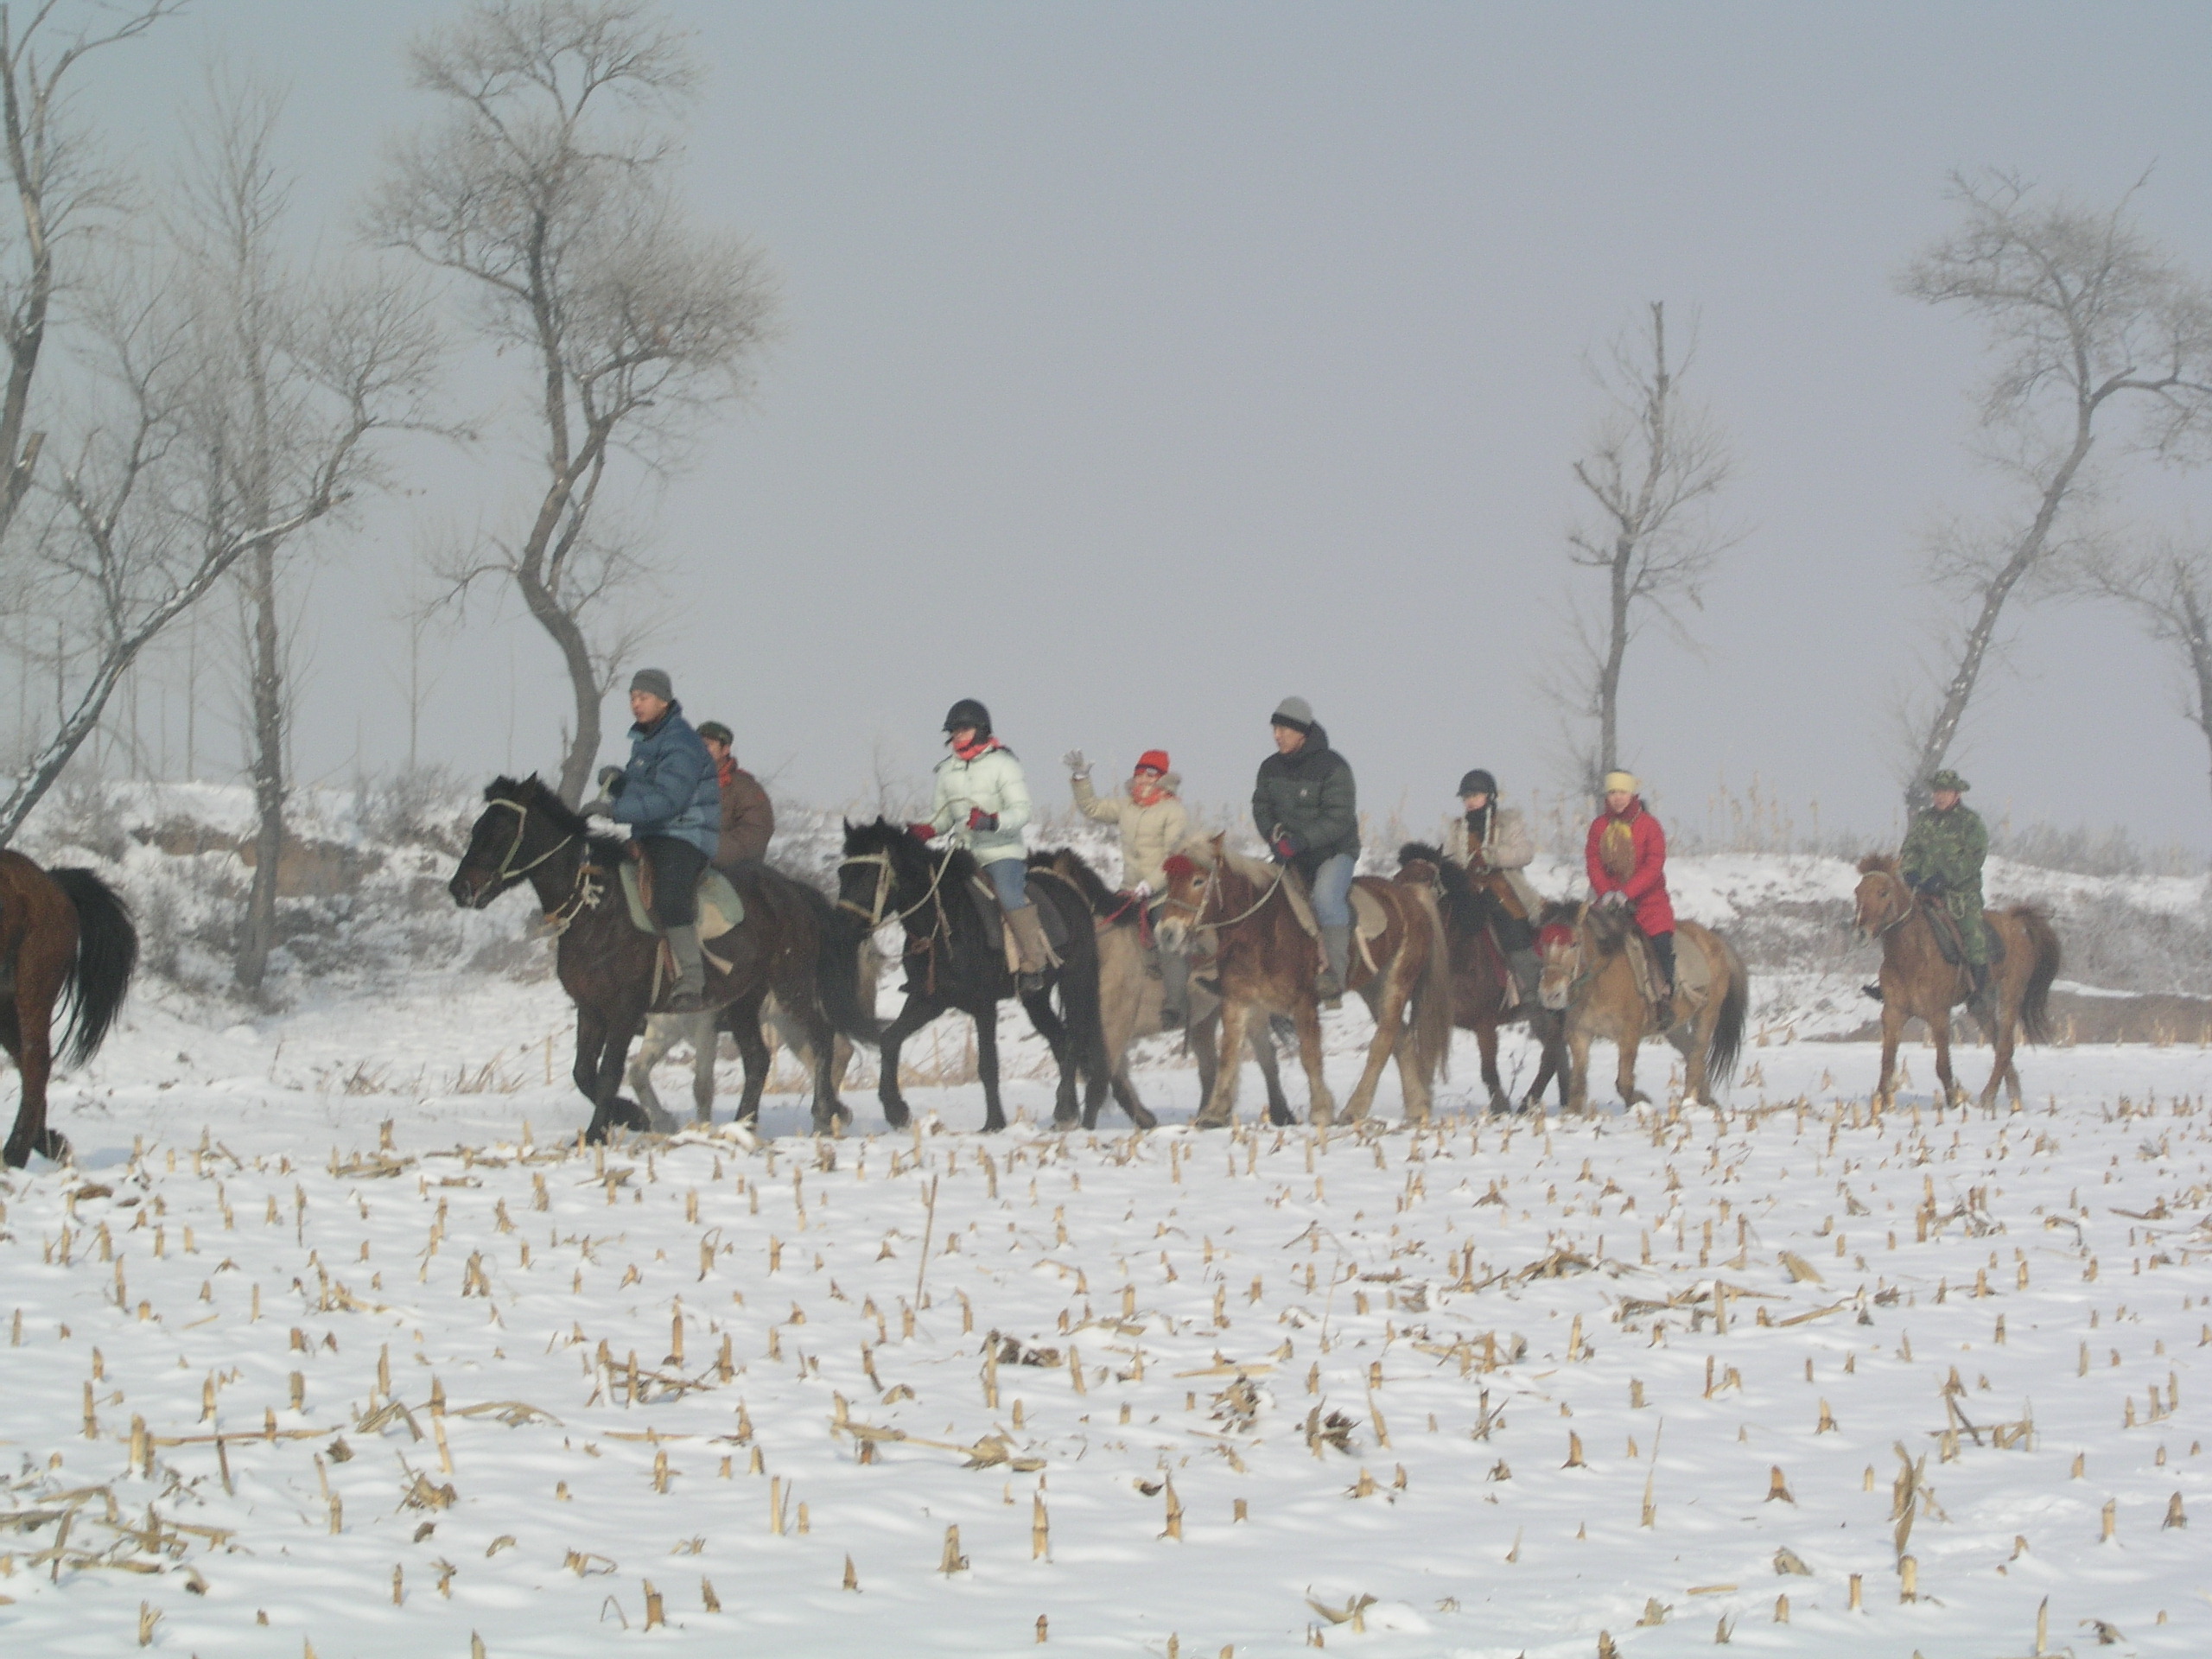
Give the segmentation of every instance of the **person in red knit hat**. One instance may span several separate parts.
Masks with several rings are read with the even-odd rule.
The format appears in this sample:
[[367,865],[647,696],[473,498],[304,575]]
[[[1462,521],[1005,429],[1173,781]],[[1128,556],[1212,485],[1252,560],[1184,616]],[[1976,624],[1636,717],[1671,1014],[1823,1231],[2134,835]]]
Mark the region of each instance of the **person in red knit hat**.
[[1671,1002],[1675,977],[1675,919],[1665,878],[1666,841],[1662,828],[1641,803],[1639,780],[1626,772],[1612,772],[1604,778],[1605,809],[1590,826],[1586,846],[1586,865],[1595,901],[1602,906],[1632,906],[1635,922],[1649,944],[1662,979],[1661,1003]]
[[[1188,815],[1177,793],[1180,783],[1166,750],[1150,749],[1141,754],[1122,795],[1103,798],[1092,790],[1090,765],[1081,751],[1071,751],[1064,759],[1071,772],[1074,804],[1086,817],[1119,828],[1123,887],[1149,906],[1166,890],[1164,861],[1180,846],[1188,831]],[[1187,963],[1179,954],[1162,952],[1161,970],[1165,986],[1162,1019],[1170,1028],[1183,1023],[1186,1011]]]

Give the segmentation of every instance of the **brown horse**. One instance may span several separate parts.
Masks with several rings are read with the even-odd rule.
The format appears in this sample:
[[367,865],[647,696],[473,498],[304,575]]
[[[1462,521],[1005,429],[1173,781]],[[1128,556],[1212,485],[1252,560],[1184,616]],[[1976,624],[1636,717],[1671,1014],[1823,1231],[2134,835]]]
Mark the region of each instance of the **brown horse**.
[[[577,1008],[576,1053],[571,1077],[594,1107],[586,1138],[597,1144],[616,1126],[646,1130],[654,1126],[641,1108],[619,1093],[629,1046],[655,1001],[659,939],[634,925],[619,887],[623,842],[597,834],[535,775],[494,780],[448,889],[457,904],[479,911],[521,882],[531,884],[556,945],[556,975]],[[866,1043],[875,1040],[875,1026],[859,1007],[856,979],[858,929],[836,922],[825,897],[758,864],[741,867],[733,881],[747,912],[741,924],[709,944],[710,955],[728,961],[728,969],[709,962],[704,1001],[709,1008],[732,1010],[731,1026],[747,1060],[748,1086],[740,1116],[755,1114],[768,1063],[760,1027],[760,1005],[771,990],[804,1027],[815,1060],[814,1122],[817,1132],[829,1133],[852,1116],[837,1098],[830,1070],[834,1029]]]
[[[1096,918],[1101,1014],[1114,1096],[1139,1127],[1151,1127],[1155,1119],[1137,1096],[1128,1067],[1128,1051],[1136,1039],[1167,1031],[1161,1016],[1166,986],[1153,968],[1139,933],[1140,903],[1130,894],[1114,892],[1072,849],[1032,855],[1033,861],[1049,857],[1051,868],[1083,893]],[[1194,982],[1188,986],[1187,1043],[1198,1071],[1202,1099],[1211,1096],[1218,1068],[1219,999]],[[1283,1093],[1273,1034],[1262,1025],[1252,1027],[1249,1045],[1261,1068],[1268,1095],[1268,1122],[1284,1127],[1296,1122]],[[1095,1128],[1095,1112],[1086,1115],[1085,1128]]]
[[[1570,1069],[1566,1111],[1586,1112],[1589,1048],[1593,1039],[1611,1039],[1618,1047],[1617,1084],[1624,1104],[1649,1103],[1634,1083],[1638,1044],[1647,1037],[1665,1037],[1686,1059],[1685,1097],[1713,1105],[1711,1089],[1733,1076],[1748,1007],[1748,972],[1734,949],[1717,935],[1696,923],[1679,922],[1675,932],[1678,974],[1671,1001],[1656,1022],[1628,954],[1632,922],[1628,912],[1605,906],[1547,906],[1537,936],[1543,964],[1541,995],[1546,1007],[1564,1013]],[[1703,987],[1694,996],[1684,984],[1699,979],[1701,966]]]
[[47,1126],[47,1090],[54,1053],[51,1023],[57,1007],[67,1004],[69,1016],[60,1050],[72,1064],[86,1060],[100,1047],[126,992],[137,963],[137,940],[128,911],[116,894],[92,872],[77,868],[45,870],[21,854],[0,849],[0,1043],[17,1067],[22,1086],[18,1111],[3,1150],[7,1166],[22,1166],[35,1153],[60,1163],[70,1156],[67,1138]]
[[[1430,887],[1438,895],[1448,947],[1455,1025],[1476,1034],[1491,1112],[1522,1112],[1540,1103],[1546,1085],[1555,1078],[1562,1109],[1567,1103],[1569,1074],[1562,1017],[1532,998],[1508,1006],[1509,989],[1515,988],[1508,964],[1491,932],[1480,892],[1470,881],[1464,868],[1447,860],[1440,849],[1427,843],[1408,842],[1400,850],[1399,880]],[[1532,1086],[1516,1107],[1503,1089],[1497,1062],[1499,1027],[1525,1020],[1540,1046],[1540,1067]]]
[[2017,1110],[2023,1093],[2013,1058],[2018,1036],[2039,1044],[2048,1036],[2048,994],[2062,963],[2060,943],[2042,912],[2028,905],[1985,912],[1983,920],[2002,947],[2002,960],[1991,967],[1990,985],[1995,1005],[1970,1003],[1971,977],[1967,968],[1945,960],[1929,910],[1904,882],[1896,856],[1876,855],[1862,859],[1854,900],[1856,927],[1866,938],[1880,939],[1884,953],[1880,974],[1883,1050],[1876,1097],[1885,1106],[1893,1103],[1895,1057],[1906,1020],[1917,1016],[1926,1022],[1935,1045],[1936,1071],[1945,1102],[1957,1105],[1966,1097],[1953,1077],[1950,1056],[1950,1009],[1963,1001],[1993,1036],[1994,1064],[1980,1104],[1993,1107],[2001,1079]]
[[[1222,1002],[1221,1052],[1241,1058],[1255,1014],[1287,1014],[1294,1025],[1309,1085],[1313,1122],[1332,1122],[1336,1109],[1323,1074],[1319,1010],[1313,986],[1322,961],[1319,942],[1307,933],[1293,907],[1286,872],[1227,850],[1224,835],[1191,844],[1166,862],[1169,884],[1160,933],[1167,949],[1183,948],[1192,935],[1211,930],[1217,938],[1215,974]],[[1447,1065],[1452,1013],[1446,945],[1433,897],[1427,890],[1370,877],[1354,884],[1381,906],[1387,925],[1382,934],[1356,947],[1349,964],[1349,985],[1367,1001],[1376,1026],[1362,1076],[1347,1104],[1346,1118],[1359,1122],[1368,1115],[1384,1065],[1396,1054],[1408,1122],[1427,1121],[1433,1080]],[[1224,1128],[1233,1120],[1241,1065],[1223,1064],[1194,1127]]]

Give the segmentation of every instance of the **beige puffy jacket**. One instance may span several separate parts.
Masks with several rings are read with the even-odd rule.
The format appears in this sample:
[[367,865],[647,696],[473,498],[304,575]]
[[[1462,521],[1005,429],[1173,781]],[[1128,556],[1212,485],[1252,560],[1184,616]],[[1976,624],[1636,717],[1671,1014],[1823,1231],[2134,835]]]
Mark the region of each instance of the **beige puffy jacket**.
[[1131,888],[1142,881],[1156,894],[1166,890],[1164,861],[1185,840],[1188,824],[1187,810],[1174,792],[1179,785],[1179,775],[1169,772],[1160,779],[1163,795],[1149,805],[1140,805],[1123,794],[1104,798],[1095,793],[1088,773],[1077,773],[1071,779],[1075,804],[1084,816],[1095,821],[1116,824],[1120,831],[1123,887]]
[[[1533,921],[1541,910],[1541,901],[1523,872],[1536,853],[1522,812],[1499,804],[1492,808],[1484,844],[1478,850],[1482,866],[1503,874]],[[1446,826],[1444,849],[1447,858],[1465,868],[1470,861],[1469,832],[1464,815],[1451,818]]]

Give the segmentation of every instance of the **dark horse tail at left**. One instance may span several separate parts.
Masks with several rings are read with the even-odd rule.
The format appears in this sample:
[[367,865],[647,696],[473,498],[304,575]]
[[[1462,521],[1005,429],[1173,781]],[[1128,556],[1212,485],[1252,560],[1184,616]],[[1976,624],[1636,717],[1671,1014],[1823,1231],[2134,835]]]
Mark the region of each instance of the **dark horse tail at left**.
[[128,910],[118,894],[89,869],[54,868],[46,872],[68,898],[77,914],[79,940],[75,964],[63,992],[69,1008],[68,1022],[59,1047],[69,1064],[83,1064],[100,1048],[126,994],[137,964],[139,942]]
[[1742,964],[1732,949],[1728,951],[1729,984],[1707,1052],[1707,1075],[1708,1085],[1725,1084],[1732,1079],[1738,1061],[1748,1008],[1748,979]]

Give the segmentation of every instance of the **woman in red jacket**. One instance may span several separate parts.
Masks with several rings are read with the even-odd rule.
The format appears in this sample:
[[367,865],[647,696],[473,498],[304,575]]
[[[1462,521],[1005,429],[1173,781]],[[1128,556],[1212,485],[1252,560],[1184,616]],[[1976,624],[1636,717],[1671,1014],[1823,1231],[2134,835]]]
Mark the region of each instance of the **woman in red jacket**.
[[1663,997],[1670,1000],[1675,982],[1674,917],[1665,882],[1665,836],[1658,821],[1642,807],[1639,779],[1624,772],[1612,772],[1605,776],[1605,810],[1592,824],[1586,840],[1586,861],[1592,888],[1600,906],[1633,906],[1636,923],[1649,941],[1664,978]]

